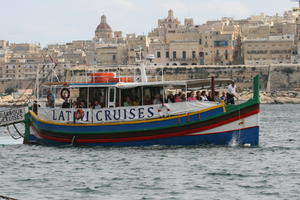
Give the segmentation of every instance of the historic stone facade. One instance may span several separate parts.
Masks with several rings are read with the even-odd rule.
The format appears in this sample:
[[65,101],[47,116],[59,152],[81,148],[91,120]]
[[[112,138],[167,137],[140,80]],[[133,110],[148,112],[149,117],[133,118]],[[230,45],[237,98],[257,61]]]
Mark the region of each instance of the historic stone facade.
[[251,65],[260,64],[268,64],[287,63],[291,63],[292,59],[291,58],[293,54],[296,54],[296,52],[293,52],[294,44],[294,35],[283,35],[281,36],[269,36],[268,38],[264,39],[265,38],[259,39],[245,39],[243,42],[244,52],[244,56],[245,64],[253,64]]
[[282,15],[268,16],[262,14],[244,19],[236,20],[232,18],[225,17],[219,20],[208,21],[204,24],[196,24],[192,18],[183,19],[183,24],[175,15],[173,10],[169,10],[166,17],[157,21],[157,27],[146,35],[127,34],[123,36],[122,31],[115,31],[109,24],[105,15],[102,15],[100,21],[95,30],[94,37],[90,40],[78,40],[61,44],[50,44],[44,49],[39,44],[18,43],[10,43],[4,40],[0,40],[0,76],[2,80],[29,80],[35,77],[37,69],[46,65],[46,71],[40,74],[42,78],[51,68],[47,72],[47,66],[54,63],[59,63],[58,70],[60,70],[59,74],[63,74],[65,68],[71,68],[80,65],[91,66],[95,65],[100,66],[110,66],[114,67],[124,65],[136,65],[142,61],[151,62],[152,65],[169,67],[181,66],[185,67],[192,66],[204,67],[204,65],[222,66],[229,65],[240,65],[244,63],[248,65],[300,63],[300,8],[294,8]]

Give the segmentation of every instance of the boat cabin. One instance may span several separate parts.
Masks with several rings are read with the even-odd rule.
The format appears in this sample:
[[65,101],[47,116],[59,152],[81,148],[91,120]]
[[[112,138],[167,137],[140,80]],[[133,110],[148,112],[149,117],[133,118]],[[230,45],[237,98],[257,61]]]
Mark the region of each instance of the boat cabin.
[[[156,81],[150,82],[134,81],[135,79],[131,77],[117,77],[115,73],[89,73],[90,80],[83,82],[76,82],[52,83],[47,85],[51,87],[55,86],[60,92],[60,97],[65,101],[60,107],[50,106],[48,102],[48,108],[44,108],[44,117],[48,118],[50,113],[52,113],[51,120],[66,121],[75,121],[74,119],[85,121],[85,122],[104,121],[108,122],[122,120],[136,120],[160,117],[164,116],[177,115],[181,113],[193,112],[202,109],[219,105],[220,101],[213,101],[201,100],[201,97],[197,98],[195,95],[197,90],[201,88],[206,90],[212,87],[211,97],[214,97],[214,89],[215,85],[223,85],[227,84],[232,80],[228,79],[217,80],[211,79],[203,79],[183,81]],[[78,116],[71,117],[70,114],[75,112]]]

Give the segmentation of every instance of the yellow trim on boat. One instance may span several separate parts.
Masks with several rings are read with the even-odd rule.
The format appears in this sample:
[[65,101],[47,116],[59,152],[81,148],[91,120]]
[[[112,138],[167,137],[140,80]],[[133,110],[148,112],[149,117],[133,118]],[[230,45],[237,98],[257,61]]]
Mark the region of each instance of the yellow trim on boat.
[[226,110],[225,101],[223,100],[222,99],[221,104],[225,105],[223,107],[223,112],[226,113],[227,111]]
[[191,115],[198,114],[212,110],[218,108],[223,107],[223,111],[225,108],[225,104],[223,103],[219,104],[221,105],[214,106],[209,108],[194,112],[168,117],[152,119],[135,121],[117,122],[98,123],[84,123],[80,124],[72,123],[69,124],[56,122],[44,120],[39,118],[38,117],[33,111],[30,111],[31,116],[37,120],[43,123],[54,125],[65,126],[98,126],[113,125],[132,124],[144,123],[151,122],[166,120],[184,117]]

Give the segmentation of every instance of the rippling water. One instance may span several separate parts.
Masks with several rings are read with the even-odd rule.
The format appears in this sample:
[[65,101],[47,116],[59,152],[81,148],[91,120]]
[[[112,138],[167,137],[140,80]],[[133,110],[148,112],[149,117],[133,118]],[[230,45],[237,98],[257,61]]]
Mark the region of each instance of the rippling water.
[[64,148],[11,144],[3,129],[0,134],[0,172],[0,195],[10,196],[19,199],[31,200],[40,199],[146,199],[237,199],[290,199],[300,200],[300,105],[263,105],[261,115],[261,127],[260,146],[255,148],[198,146],[190,147],[163,147],[159,146],[126,148],[84,148],[72,147]]

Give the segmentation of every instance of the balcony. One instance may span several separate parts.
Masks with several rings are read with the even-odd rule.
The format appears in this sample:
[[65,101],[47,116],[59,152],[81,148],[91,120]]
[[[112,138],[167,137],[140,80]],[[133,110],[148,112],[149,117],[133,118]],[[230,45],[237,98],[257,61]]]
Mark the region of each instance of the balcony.
[[198,58],[170,58],[170,61],[181,61],[179,62],[185,61],[187,62],[192,61],[190,62],[194,61],[198,61]]

